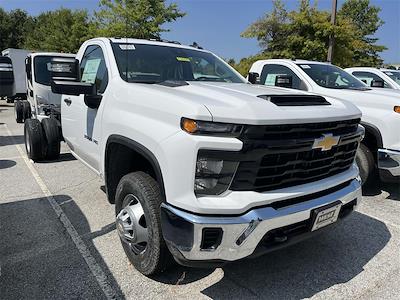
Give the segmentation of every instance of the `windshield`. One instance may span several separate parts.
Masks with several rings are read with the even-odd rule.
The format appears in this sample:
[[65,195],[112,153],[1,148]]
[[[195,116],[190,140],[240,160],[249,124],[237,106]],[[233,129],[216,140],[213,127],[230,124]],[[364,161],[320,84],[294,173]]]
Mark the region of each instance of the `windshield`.
[[353,76],[336,66],[327,64],[297,64],[315,82],[319,85],[326,88],[337,89],[359,89],[363,90],[368,89],[364,84]]
[[158,83],[166,81],[206,81],[217,82],[246,83],[245,79],[239,75],[230,67],[214,55],[210,53],[196,50],[180,48],[171,46],[166,46],[143,44],[139,44],[113,43],[112,45],[121,78],[127,82],[150,83]]
[[388,76],[398,84],[400,85],[400,71],[383,71],[383,73],[384,73]]

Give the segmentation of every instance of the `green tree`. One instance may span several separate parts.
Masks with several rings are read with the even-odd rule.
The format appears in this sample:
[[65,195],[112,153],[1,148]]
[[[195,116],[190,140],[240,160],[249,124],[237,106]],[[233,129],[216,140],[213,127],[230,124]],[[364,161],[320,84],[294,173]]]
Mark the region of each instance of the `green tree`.
[[338,12],[338,16],[342,18],[346,18],[352,21],[352,23],[359,29],[356,31],[358,43],[358,47],[355,47],[354,52],[353,63],[360,66],[380,66],[383,62],[379,55],[379,53],[388,48],[381,45],[376,45],[377,40],[379,39],[372,37],[384,23],[379,16],[380,8],[376,6],[371,5],[369,0],[347,0]]
[[[359,63],[355,61],[357,50],[371,57],[371,52],[363,51],[369,47],[368,42],[363,39],[366,33],[361,31],[362,21],[358,23],[348,16],[343,13],[339,14],[336,25],[330,24],[330,12],[318,10],[316,3],[312,6],[309,0],[301,0],[300,3],[299,11],[292,11],[288,12],[283,4],[280,0],[274,1],[274,8],[272,12],[266,15],[251,25],[241,35],[247,38],[256,38],[259,42],[260,46],[263,50],[259,56],[263,58],[292,58],[325,61],[327,56],[328,43],[330,34],[335,35],[335,43],[333,63],[342,66],[347,66]],[[252,60],[247,59],[242,62],[245,64]],[[382,50],[374,48],[376,54]],[[365,0],[348,0],[352,2],[363,1]],[[372,27],[369,32],[374,32]]]
[[165,0],[100,0],[100,11],[95,12],[95,29],[96,35],[103,36],[125,37],[142,38],[160,38],[160,33],[170,31],[161,27],[165,23],[169,23],[186,15],[178,9],[177,5],[173,3],[166,5]]
[[73,10],[62,8],[57,10],[45,12],[36,17],[34,21],[34,30],[27,38],[25,46],[30,49],[36,50],[62,52],[68,52],[75,53],[83,42],[87,39],[91,37],[90,32],[90,23],[87,11],[83,10]]
[[13,10],[8,13],[0,8],[0,50],[7,48],[22,48],[28,35],[30,34],[33,28],[33,19],[24,11],[19,9]]

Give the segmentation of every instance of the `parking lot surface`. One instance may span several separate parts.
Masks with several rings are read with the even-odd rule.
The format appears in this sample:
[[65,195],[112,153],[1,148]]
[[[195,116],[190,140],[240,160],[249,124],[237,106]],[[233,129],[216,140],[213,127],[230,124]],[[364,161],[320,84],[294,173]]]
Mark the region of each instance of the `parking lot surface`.
[[156,278],[147,278],[136,271],[125,256],[114,226],[114,206],[109,204],[103,191],[101,179],[73,157],[64,144],[59,161],[34,163],[27,159],[24,148],[23,125],[14,121],[13,106],[0,102],[0,299],[182,299],[212,298],[216,299],[235,298],[252,299],[298,299],[302,298],[329,299],[400,299],[400,186],[396,184],[381,184],[375,179],[365,188],[363,200],[356,212],[335,227],[301,243],[256,259],[236,262],[217,269],[193,269],[176,266]]

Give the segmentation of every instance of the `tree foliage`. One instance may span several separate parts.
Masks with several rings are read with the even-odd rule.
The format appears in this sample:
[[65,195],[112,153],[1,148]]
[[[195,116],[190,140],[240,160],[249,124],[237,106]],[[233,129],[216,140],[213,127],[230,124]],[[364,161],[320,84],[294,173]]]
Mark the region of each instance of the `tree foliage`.
[[376,45],[378,39],[373,37],[376,32],[384,23],[379,16],[380,8],[375,6],[371,6],[369,0],[347,0],[338,12],[340,18],[346,18],[351,21],[356,26],[357,30],[354,34],[356,34],[357,46],[354,50],[352,62],[353,65],[368,66],[381,65],[383,61],[379,56],[379,53],[386,49],[386,46]]
[[90,37],[88,13],[84,10],[72,10],[64,8],[56,10],[42,13],[35,18],[34,27],[33,31],[27,38],[25,46],[29,49],[36,50],[63,52],[68,52],[75,53],[83,42]]
[[159,38],[161,32],[167,32],[167,29],[162,28],[162,25],[173,21],[186,15],[179,10],[175,2],[167,5],[164,0],[100,0],[100,11],[95,12],[95,20],[96,34],[100,36],[128,37],[141,38]]
[[[336,25],[330,24],[330,12],[318,10],[316,3],[311,5],[309,0],[300,0],[299,11],[287,11],[281,0],[275,0],[273,11],[265,15],[247,28],[241,35],[247,38],[256,38],[259,42],[262,52],[256,57],[271,58],[292,58],[325,61],[327,56],[327,52],[330,34],[334,34],[335,40],[334,56],[333,63],[341,66],[360,65],[378,65],[382,62],[377,54],[386,48],[375,45],[376,39],[367,36],[374,34],[379,27],[383,24],[378,15],[380,9],[370,5],[369,0],[347,0],[339,12]],[[250,58],[243,61],[245,65],[252,59]]]
[[24,45],[27,36],[29,35],[33,28],[33,18],[28,15],[25,11],[19,9],[13,10],[8,13],[0,8],[0,50],[7,48],[22,48]]

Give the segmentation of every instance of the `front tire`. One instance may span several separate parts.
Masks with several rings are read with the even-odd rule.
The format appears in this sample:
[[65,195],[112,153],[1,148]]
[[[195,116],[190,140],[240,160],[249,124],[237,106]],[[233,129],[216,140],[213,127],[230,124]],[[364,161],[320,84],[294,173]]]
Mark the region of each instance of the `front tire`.
[[17,123],[23,123],[24,116],[23,113],[23,106],[22,101],[18,100],[14,102],[14,115]]
[[31,107],[29,102],[27,101],[22,101],[23,113],[23,119],[24,121],[30,118],[31,118],[32,114],[31,113]]
[[59,158],[60,154],[60,144],[61,138],[58,123],[55,119],[49,118],[44,118],[43,120],[42,118],[42,123],[46,145],[45,154],[45,158],[50,160],[57,159]]
[[39,120],[35,119],[27,119],[24,126],[25,145],[28,157],[34,161],[39,161],[43,159],[44,155],[44,150],[45,140],[43,131],[42,126]]
[[362,185],[364,185],[368,180],[370,175],[374,169],[375,167],[375,163],[374,158],[372,153],[369,149],[365,144],[361,143],[356,155],[356,162],[358,166],[360,175],[362,181]]
[[160,206],[162,202],[162,198],[158,183],[150,176],[143,172],[135,172],[125,175],[119,182],[116,193],[116,220],[117,230],[124,250],[130,261],[138,271],[147,276],[154,275],[163,271],[166,267],[171,257],[162,235],[160,216]]

